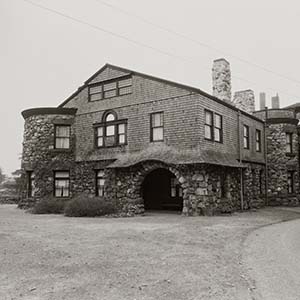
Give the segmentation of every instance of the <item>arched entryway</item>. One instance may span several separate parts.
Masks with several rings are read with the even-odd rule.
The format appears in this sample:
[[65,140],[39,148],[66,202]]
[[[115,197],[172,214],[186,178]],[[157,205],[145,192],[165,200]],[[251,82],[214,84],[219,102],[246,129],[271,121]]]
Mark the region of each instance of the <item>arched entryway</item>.
[[170,171],[163,168],[159,168],[154,170],[147,174],[142,184],[142,196],[144,200],[144,205],[146,210],[169,210],[182,211],[183,201],[182,189],[175,175]]

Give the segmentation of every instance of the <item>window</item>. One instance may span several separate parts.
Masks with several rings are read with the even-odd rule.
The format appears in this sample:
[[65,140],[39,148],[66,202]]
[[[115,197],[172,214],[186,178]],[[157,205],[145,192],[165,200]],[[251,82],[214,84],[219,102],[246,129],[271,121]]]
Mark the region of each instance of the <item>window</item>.
[[223,125],[222,116],[216,113],[210,112],[212,111],[205,110],[205,139],[217,142],[222,143],[223,139]]
[[205,110],[205,138],[209,140],[213,140],[213,113],[210,111]]
[[259,173],[259,191],[261,195],[263,192],[263,170],[260,170]]
[[29,198],[34,197],[35,193],[35,176],[33,171],[27,171],[27,194]]
[[171,197],[181,197],[183,196],[183,192],[179,182],[177,178],[171,178]]
[[117,80],[109,81],[94,84],[90,86],[89,87],[89,101],[91,102],[123,95],[130,94],[132,93],[132,79],[130,76],[129,78],[125,78]]
[[292,145],[293,139],[293,134],[291,133],[286,133],[286,153],[293,153],[293,149]]
[[150,115],[151,121],[150,120],[151,130],[151,138],[150,136],[151,141],[161,141],[164,139],[163,124],[164,123],[163,116],[163,112],[158,112],[160,113],[153,113]]
[[249,126],[245,125],[243,127],[243,145],[244,149],[248,149],[250,148],[249,141]]
[[287,185],[288,193],[290,194],[294,193],[294,171],[288,171],[287,174]]
[[121,145],[125,145],[127,142],[127,124],[125,120],[117,120],[117,115],[113,112],[109,112],[105,114],[104,113],[103,122],[95,125],[95,143],[97,148],[104,147],[111,147]]
[[217,142],[221,143],[222,141],[222,116],[216,113],[215,112],[214,125],[214,140]]
[[70,195],[70,178],[69,171],[55,171],[54,174],[54,193],[55,197],[69,197]]
[[97,170],[96,173],[96,196],[104,196],[104,187],[105,183],[104,174],[104,170]]
[[70,125],[55,125],[55,149],[69,149],[70,147]]
[[256,152],[261,152],[261,132],[260,130],[256,130]]

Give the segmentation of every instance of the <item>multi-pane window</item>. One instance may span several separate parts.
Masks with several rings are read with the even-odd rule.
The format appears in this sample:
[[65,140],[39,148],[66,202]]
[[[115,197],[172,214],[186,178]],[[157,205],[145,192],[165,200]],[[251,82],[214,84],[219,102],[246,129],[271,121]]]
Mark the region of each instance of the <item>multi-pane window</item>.
[[100,100],[133,93],[132,92],[132,77],[113,81],[97,83],[90,86],[89,87],[89,101],[96,101]]
[[69,149],[70,147],[70,125],[55,125],[55,148],[58,149]]
[[102,123],[97,125],[95,129],[95,141],[96,147],[100,148],[101,147],[109,147],[126,144],[127,140],[127,126],[126,122],[121,120],[117,120],[117,116],[113,113],[108,113],[105,117],[103,122]]
[[97,170],[96,173],[96,196],[104,196],[104,189],[105,183],[104,174],[104,170]]
[[256,152],[261,152],[261,131],[257,129],[256,132]]
[[216,113],[210,112],[212,111],[205,110],[205,138],[216,142],[222,143],[223,137],[223,123],[222,116]]
[[244,149],[248,149],[250,148],[249,137],[249,126],[245,125],[243,127],[243,145]]
[[163,116],[163,112],[159,112],[157,113],[153,113],[149,116],[151,117],[150,123],[151,127],[151,138],[150,136],[151,141],[162,141],[164,138],[164,133],[163,129],[164,123]]
[[205,110],[205,138],[209,140],[213,140],[213,112]]
[[35,193],[35,176],[33,171],[27,171],[27,193],[28,197],[34,197]]
[[215,113],[214,116],[214,141],[222,143],[222,116],[218,114]]
[[290,194],[294,193],[294,171],[288,171],[287,174],[287,185],[288,193]]
[[293,134],[291,133],[286,133],[286,152],[288,153],[292,153],[293,151],[292,143],[293,139]]
[[55,197],[69,197],[70,195],[70,176],[69,171],[55,171],[54,174],[54,193]]

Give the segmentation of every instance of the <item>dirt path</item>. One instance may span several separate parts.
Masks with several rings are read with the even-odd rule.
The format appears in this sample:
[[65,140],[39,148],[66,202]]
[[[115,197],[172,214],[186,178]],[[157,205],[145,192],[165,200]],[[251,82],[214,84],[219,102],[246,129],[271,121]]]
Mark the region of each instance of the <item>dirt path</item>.
[[202,299],[225,300],[251,300],[251,284],[247,279],[241,256],[244,240],[251,231],[271,223],[297,217],[293,212],[268,209],[229,216],[215,217],[183,217],[173,214],[153,214],[143,217],[111,219],[105,218],[68,218],[57,215],[32,215],[24,212],[11,205],[0,205],[0,300],[20,299],[33,300],[37,299],[48,300],[52,299],[93,300],[197,300]]
[[245,245],[245,254],[244,258],[245,264],[248,268],[249,274],[254,280],[251,284],[256,288],[252,289],[252,294],[254,299],[273,300],[300,300],[300,219],[292,221],[276,224],[259,229],[253,232],[247,239]]

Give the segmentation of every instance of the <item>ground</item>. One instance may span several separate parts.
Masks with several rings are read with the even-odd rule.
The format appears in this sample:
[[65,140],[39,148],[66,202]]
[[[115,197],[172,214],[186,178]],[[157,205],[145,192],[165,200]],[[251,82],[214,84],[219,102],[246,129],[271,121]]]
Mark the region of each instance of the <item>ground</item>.
[[270,208],[220,217],[185,217],[175,214],[150,213],[145,216],[130,218],[69,218],[58,215],[32,215],[16,208],[14,205],[0,205],[0,299],[48,299],[57,299],[88,300],[92,299],[111,300],[154,300],[243,299],[260,299],[257,292],[257,283],[251,278],[253,269],[249,267],[251,252],[245,252],[245,245],[252,242],[248,239],[257,229],[270,224],[298,218],[300,214],[287,210]]

